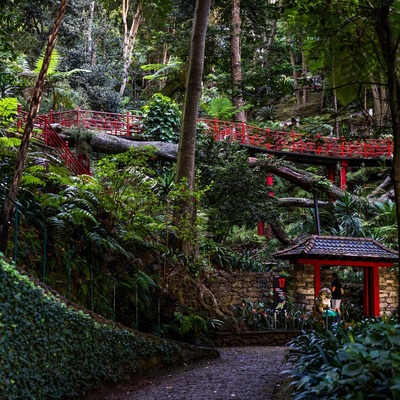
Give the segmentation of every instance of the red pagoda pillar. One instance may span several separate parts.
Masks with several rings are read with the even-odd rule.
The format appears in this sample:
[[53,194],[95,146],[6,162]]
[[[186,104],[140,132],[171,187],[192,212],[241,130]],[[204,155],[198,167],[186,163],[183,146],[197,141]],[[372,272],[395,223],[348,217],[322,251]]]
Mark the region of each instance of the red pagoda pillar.
[[379,281],[379,266],[372,266],[370,267],[365,267],[364,270],[364,315],[370,317],[380,317],[380,304]]
[[321,288],[321,264],[319,263],[315,263],[314,266],[314,290],[315,292],[314,297],[317,298],[318,296],[318,294]]
[[346,179],[348,163],[347,161],[341,161],[340,181],[340,188],[344,190],[346,190],[347,186],[347,182]]

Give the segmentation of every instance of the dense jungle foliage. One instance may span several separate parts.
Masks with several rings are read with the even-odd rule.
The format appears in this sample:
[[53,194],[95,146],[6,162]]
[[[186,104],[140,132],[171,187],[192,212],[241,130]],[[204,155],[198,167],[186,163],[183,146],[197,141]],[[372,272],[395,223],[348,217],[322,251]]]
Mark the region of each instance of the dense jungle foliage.
[[[18,198],[20,217],[18,252],[10,239],[9,255],[15,254],[29,272],[40,278],[59,281],[59,264],[68,265],[77,272],[74,296],[89,297],[88,288],[81,283],[97,270],[136,285],[138,280],[145,291],[166,284],[168,275],[180,265],[194,276],[213,268],[263,270],[277,264],[271,255],[283,243],[292,243],[302,235],[316,232],[316,216],[310,202],[315,192],[321,202],[320,216],[323,234],[373,237],[388,246],[397,247],[396,203],[390,184],[378,186],[389,179],[390,168],[383,159],[379,167],[349,168],[346,191],[331,203],[330,192],[316,187],[308,191],[275,175],[273,192],[264,184],[266,173],[261,166],[249,168],[247,151],[231,144],[209,140],[199,124],[196,149],[197,190],[193,195],[196,200],[200,256],[190,261],[174,249],[174,239],[185,234],[176,231],[173,221],[177,200],[185,196],[184,188],[176,184],[174,162],[153,161],[152,150],[129,152],[112,156],[92,153],[85,139],[95,133],[79,129],[75,131],[80,152],[86,152],[92,161],[93,177],[71,177],[51,153],[44,153],[39,143],[32,143]],[[349,71],[345,56],[331,60],[339,50],[347,54],[351,45],[343,42],[340,35],[353,33],[351,25],[338,32],[334,25],[342,20],[339,6],[319,5],[337,13],[328,21],[332,34],[325,52],[320,53],[324,27],[306,18],[317,10],[317,4],[288,2],[283,9],[278,2],[247,2],[240,4],[219,0],[212,6],[208,30],[200,115],[212,118],[233,119],[237,115],[230,52],[239,50],[241,58],[240,90],[248,123],[298,131],[313,138],[317,133],[352,138],[389,136],[391,131],[385,89],[381,84],[383,71],[371,61],[367,70],[377,79],[372,83],[361,81],[356,85],[352,80],[362,59]],[[195,2],[165,1],[127,1],[125,11],[118,2],[75,0],[69,3],[49,69],[40,113],[77,108],[123,112],[130,111],[143,116],[144,135],[154,140],[178,143],[191,26]],[[19,140],[15,135],[16,103],[27,109],[33,83],[43,62],[43,49],[56,5],[52,2],[6,2],[0,13],[2,24],[0,109],[2,195],[4,200]],[[229,33],[233,7],[239,8],[241,18],[240,47],[234,50]],[[326,178],[323,167],[288,163],[284,160],[276,160],[277,165]],[[256,234],[257,221],[266,221],[282,234],[266,238]],[[309,200],[307,207],[285,206],[285,199]],[[144,270],[139,258],[152,253],[151,270]],[[358,4],[349,1],[343,9],[349,15],[356,15]],[[43,240],[46,244],[47,272],[43,271]],[[360,49],[371,52],[372,41],[359,44]],[[101,291],[102,274],[98,274],[95,289]],[[127,39],[133,52],[125,58],[125,49]],[[360,26],[368,19],[365,11],[358,19]],[[396,11],[395,7],[391,10],[394,29]],[[26,36],[32,37],[28,47]],[[129,36],[129,28],[136,32]]]
[[[4,399],[81,399],[90,391],[97,388],[104,382],[114,382],[131,377],[143,371],[146,361],[153,359],[152,366],[157,367],[153,360],[158,360],[159,367],[166,366],[175,362],[203,356],[184,345],[174,342],[147,336],[106,324],[104,320],[99,323],[85,313],[68,307],[54,295],[47,293],[18,272],[15,267],[0,260],[0,272],[2,287],[0,294],[0,309],[2,316],[0,327],[1,347],[0,393]],[[216,356],[211,351],[208,356]]]
[[[322,234],[375,238],[387,246],[398,249],[399,145],[400,131],[397,104],[396,68],[389,62],[396,57],[400,30],[399,1],[245,1],[213,1],[208,26],[199,116],[240,122],[287,131],[295,130],[316,142],[325,136],[350,140],[383,139],[394,140],[394,156],[372,167],[365,164],[347,169],[347,188],[340,188],[339,178],[331,183],[324,167],[257,155],[258,163],[250,163],[246,148],[224,141],[216,142],[204,133],[204,126],[199,122],[196,137],[195,192],[186,191],[186,181],[176,182],[176,162],[155,159],[156,148],[134,149],[118,154],[95,153],[88,144],[95,133],[80,127],[70,128],[68,134],[74,136],[75,151],[90,158],[92,175],[72,176],[58,156],[38,140],[32,140],[19,189],[6,253],[20,268],[70,299],[113,319],[117,308],[120,321],[133,328],[139,319],[150,319],[157,305],[150,300],[154,294],[172,305],[156,324],[160,334],[185,318],[186,330],[180,325],[173,333],[204,332],[230,312],[219,308],[204,282],[215,269],[265,271],[283,267],[272,256],[281,246],[295,243],[306,234],[316,234],[320,222]],[[80,108],[141,116],[145,139],[179,144],[182,110],[184,106],[195,1],[166,0],[72,0],[68,3],[46,79],[39,113]],[[33,87],[44,62],[45,47],[58,1],[4,0],[0,11],[0,201],[6,202],[21,139],[17,127],[17,104],[27,111],[32,98]],[[177,205],[189,199],[195,206],[194,232],[195,256],[177,250],[176,241],[190,234],[184,225],[176,228]],[[272,188],[265,184],[271,164],[275,169]],[[257,224],[262,221],[268,226],[266,235],[257,235]],[[360,278],[352,269],[343,272],[348,280]],[[137,306],[135,319],[127,312],[133,303]],[[359,364],[346,367],[346,374],[358,368]],[[319,220],[313,200],[319,203]],[[178,303],[189,311],[175,310]],[[365,327],[366,337],[375,336]],[[204,310],[214,315],[199,316]]]

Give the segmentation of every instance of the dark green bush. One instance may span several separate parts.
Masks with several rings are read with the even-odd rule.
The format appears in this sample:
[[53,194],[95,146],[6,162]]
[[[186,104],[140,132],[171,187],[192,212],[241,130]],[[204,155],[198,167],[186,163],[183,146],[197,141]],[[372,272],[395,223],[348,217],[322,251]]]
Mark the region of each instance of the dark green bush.
[[143,115],[144,135],[154,139],[152,140],[159,140],[164,142],[179,143],[180,123],[181,113],[177,104],[168,97],[157,92],[149,101],[146,106],[143,107]]
[[47,294],[3,260],[0,260],[0,394],[2,399],[54,399],[81,398],[88,390],[98,387],[103,381],[114,381],[138,372],[142,360],[153,355],[159,356],[165,364],[172,361],[172,355],[177,354],[181,351],[178,345],[164,340],[151,341],[127,331],[119,330],[107,325],[101,325],[82,312],[71,309],[52,295]]
[[306,399],[396,399],[400,398],[400,326],[392,321],[382,321],[378,319],[369,319],[363,321],[356,326],[346,330],[336,325],[331,332],[323,329],[312,332],[304,333],[291,342],[287,359],[290,363],[290,370],[286,371],[292,381],[295,400]]
[[311,312],[295,307],[289,302],[286,303],[286,309],[277,310],[273,308],[272,303],[269,308],[263,302],[255,303],[244,298],[241,305],[236,307],[239,319],[243,321],[247,329],[252,330],[301,330],[313,328],[316,322]]

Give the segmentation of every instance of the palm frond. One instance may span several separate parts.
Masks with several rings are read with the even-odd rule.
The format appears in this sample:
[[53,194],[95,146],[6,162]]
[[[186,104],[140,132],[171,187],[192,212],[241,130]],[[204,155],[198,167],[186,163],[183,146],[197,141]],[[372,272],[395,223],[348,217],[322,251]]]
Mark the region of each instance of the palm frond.
[[155,288],[158,286],[156,282],[147,274],[144,272],[140,270],[138,270],[134,278],[135,283],[139,289],[147,293],[150,291],[150,288]]
[[[48,69],[48,75],[54,73],[56,70],[58,66],[60,59],[60,55],[56,48],[54,49],[51,56],[50,63]],[[35,68],[34,71],[35,73],[39,73],[42,67],[45,55],[45,50],[43,50],[42,54],[36,62]]]

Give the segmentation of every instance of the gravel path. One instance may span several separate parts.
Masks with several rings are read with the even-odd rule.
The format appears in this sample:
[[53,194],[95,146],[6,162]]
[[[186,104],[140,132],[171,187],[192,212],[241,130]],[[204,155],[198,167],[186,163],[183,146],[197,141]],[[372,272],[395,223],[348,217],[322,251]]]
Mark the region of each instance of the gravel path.
[[179,400],[223,400],[227,399],[246,400],[256,400],[283,399],[280,394],[278,398],[279,385],[283,378],[280,372],[285,351],[285,347],[266,347],[244,347],[222,348],[218,349],[221,354],[220,358],[206,361],[170,371],[166,374],[142,382],[140,387],[121,387],[119,392],[107,397],[108,400],[162,400],[166,399]]

